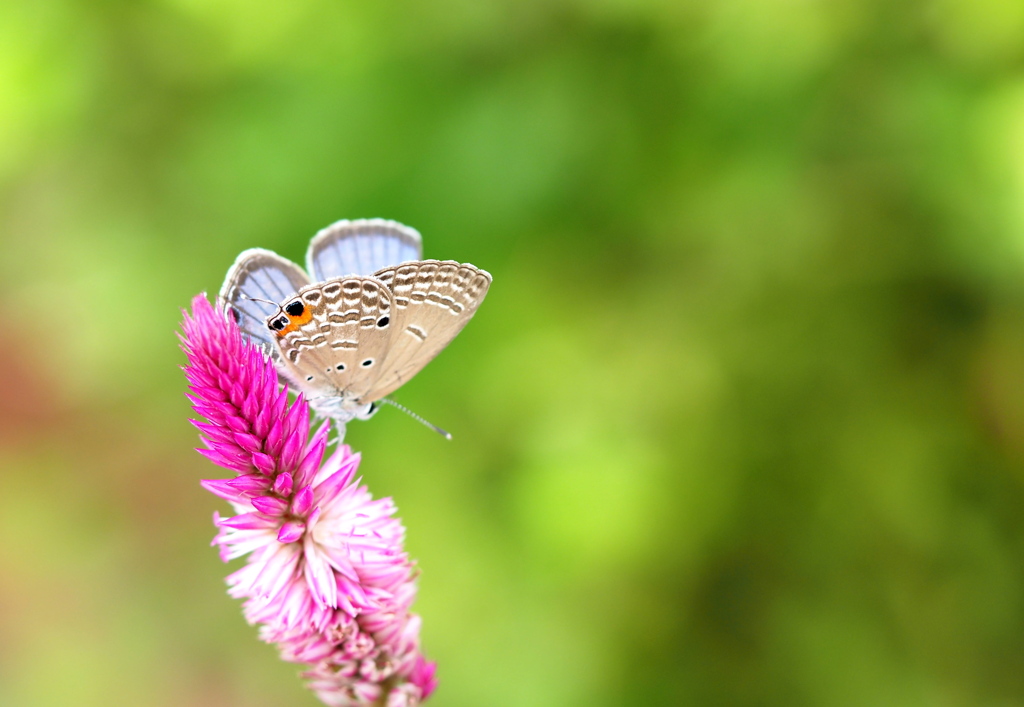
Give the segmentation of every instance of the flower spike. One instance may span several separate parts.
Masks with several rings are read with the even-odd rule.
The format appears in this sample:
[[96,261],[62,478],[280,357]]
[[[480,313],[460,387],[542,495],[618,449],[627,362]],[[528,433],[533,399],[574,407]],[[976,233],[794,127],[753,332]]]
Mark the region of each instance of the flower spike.
[[424,659],[419,646],[420,618],[410,611],[416,592],[414,567],[403,548],[404,531],[390,498],[375,500],[355,476],[361,457],[342,445],[325,461],[329,423],[311,431],[309,406],[301,395],[289,404],[287,390],[279,387],[276,366],[259,349],[243,338],[235,322],[198,294],[183,321],[181,343],[189,363],[184,368],[193,409],[207,421],[193,420],[205,447],[197,450],[210,461],[237,474],[233,478],[201,480],[202,487],[231,504],[235,516],[213,515],[218,532],[213,541],[224,561],[245,557],[247,563],[227,578],[230,596],[244,600],[243,613],[250,624],[258,625],[261,640],[277,645],[283,660],[307,664],[307,686],[329,707],[416,707],[436,689],[435,664]]

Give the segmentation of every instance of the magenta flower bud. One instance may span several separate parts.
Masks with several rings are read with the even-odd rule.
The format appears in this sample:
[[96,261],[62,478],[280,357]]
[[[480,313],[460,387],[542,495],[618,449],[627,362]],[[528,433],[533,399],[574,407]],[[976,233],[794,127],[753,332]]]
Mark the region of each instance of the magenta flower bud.
[[312,481],[313,477],[320,466],[327,443],[327,435],[329,428],[326,424],[318,430],[310,444],[307,451],[299,465],[296,475],[296,480],[299,485],[305,485]]
[[232,487],[240,493],[250,495],[263,494],[267,487],[267,480],[259,474],[244,474],[226,482]]
[[292,474],[286,472],[278,475],[274,482],[273,489],[275,493],[282,496],[286,496],[290,495],[293,487],[293,479]]
[[198,449],[197,451],[211,461],[216,464],[240,473],[245,473],[250,471],[250,460],[233,449],[226,445],[218,449]]
[[306,529],[304,523],[295,521],[291,521],[282,525],[276,539],[282,543],[290,543],[298,541],[303,535]]
[[283,432],[284,426],[283,421],[279,418],[271,422],[271,426],[266,438],[265,449],[266,453],[276,458],[280,455],[283,438]]
[[252,462],[256,469],[263,474],[268,476],[274,473],[276,469],[276,464],[274,458],[268,454],[260,452],[254,452],[252,455]]
[[261,447],[261,440],[250,434],[236,432],[233,436],[238,446],[251,455],[255,452],[259,452]]
[[325,424],[311,434],[309,408],[301,395],[289,404],[287,389],[279,390],[277,368],[258,348],[244,340],[235,323],[199,296],[193,300],[193,313],[184,317],[182,346],[189,360],[185,370],[192,408],[207,421],[194,421],[206,448],[198,450],[210,461],[237,474],[234,478],[203,480],[202,487],[233,505],[235,516],[213,515],[217,533],[213,542],[224,562],[245,557],[246,564],[228,576],[229,595],[243,600],[245,619],[258,626],[260,639],[277,645],[282,659],[307,664],[307,684],[327,706],[354,706],[418,707],[436,689],[435,664],[424,659],[419,646],[420,618],[410,611],[416,594],[414,566],[403,549],[404,532],[391,499],[374,499],[355,477],[361,457],[342,445],[325,461],[329,425]]
[[201,432],[203,437],[214,441],[219,444],[231,444],[233,441],[233,433],[222,426],[210,423],[203,423],[196,420],[189,420]]
[[295,404],[286,414],[284,421],[284,431],[285,437],[289,437],[293,435],[299,435],[304,439],[308,433],[309,427],[309,410],[300,392]]
[[229,414],[224,416],[225,423],[233,432],[246,434],[249,430],[249,425],[245,420],[236,414]]
[[256,530],[265,528],[268,525],[266,519],[255,513],[245,513],[220,519],[218,525],[222,527],[231,528],[241,530]]
[[298,516],[305,516],[309,511],[312,506],[313,500],[313,491],[312,486],[306,486],[298,491],[292,503],[292,512]]
[[242,502],[244,498],[243,494],[233,487],[230,480],[201,480],[200,483],[203,488],[220,497],[226,500],[234,502]]
[[285,438],[283,448],[281,454],[281,468],[288,469],[292,469],[296,467],[305,444],[305,440],[301,435],[292,433]]
[[287,502],[279,498],[267,496],[258,496],[251,499],[251,505],[263,514],[279,516],[284,514],[288,506]]
[[250,421],[255,422],[257,418],[258,409],[258,404],[253,394],[251,393],[244,398],[241,408],[243,418]]
[[416,658],[416,663],[409,675],[410,681],[420,689],[421,699],[426,699],[437,688],[437,681],[435,677],[436,669],[436,663],[427,661],[419,654]]

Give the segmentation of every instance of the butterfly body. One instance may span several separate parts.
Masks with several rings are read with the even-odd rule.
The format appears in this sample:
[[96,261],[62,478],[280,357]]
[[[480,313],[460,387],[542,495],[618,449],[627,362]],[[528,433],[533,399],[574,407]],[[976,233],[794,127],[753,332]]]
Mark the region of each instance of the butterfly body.
[[[229,271],[220,297],[234,314],[243,332],[272,355],[283,378],[307,397],[316,412],[342,423],[354,418],[366,419],[377,410],[374,404],[405,383],[447,346],[474,314],[489,288],[491,276],[473,265],[451,261],[421,260],[419,233],[392,221],[373,220],[340,222],[320,232],[311,243],[306,266],[316,279],[315,283],[300,267],[269,251],[254,249],[243,252]],[[385,262],[409,255],[403,262]],[[373,272],[359,272],[374,266]]]

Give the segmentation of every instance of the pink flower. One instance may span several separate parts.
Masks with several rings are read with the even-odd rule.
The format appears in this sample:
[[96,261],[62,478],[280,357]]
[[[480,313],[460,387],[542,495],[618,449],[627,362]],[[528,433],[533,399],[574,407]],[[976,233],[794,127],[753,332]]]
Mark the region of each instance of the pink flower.
[[201,481],[204,488],[229,502],[236,515],[213,518],[219,531],[214,540],[224,561],[245,557],[247,563],[228,577],[229,595],[242,599],[245,618],[259,628],[260,639],[277,645],[283,660],[308,664],[308,685],[325,704],[333,706],[382,705],[389,707],[415,707],[428,697],[436,687],[435,664],[425,661],[419,646],[420,618],[410,611],[416,592],[414,566],[403,549],[404,529],[389,498],[375,500],[355,476],[361,457],[342,445],[325,462],[329,422],[310,434],[310,411],[301,395],[289,405],[287,389],[280,389],[276,367],[258,348],[244,339],[235,324],[200,295],[193,299],[191,315],[184,315],[182,345],[189,361],[185,369],[193,408],[208,421],[195,421],[206,448],[197,450],[213,462],[237,473],[234,478]]

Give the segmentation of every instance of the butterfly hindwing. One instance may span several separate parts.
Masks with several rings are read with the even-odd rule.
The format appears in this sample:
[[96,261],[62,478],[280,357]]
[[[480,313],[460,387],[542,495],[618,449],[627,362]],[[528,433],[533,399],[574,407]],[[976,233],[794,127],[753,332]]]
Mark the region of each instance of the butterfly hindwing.
[[381,219],[342,220],[320,231],[311,241],[306,258],[307,270],[314,281],[322,281],[332,278],[353,275],[368,276],[383,268],[407,261],[419,260],[422,256],[421,236],[416,230],[393,221]]
[[[392,333],[393,298],[390,291],[383,283],[371,277],[336,278],[305,287],[296,296],[282,303],[278,317],[268,316],[268,329],[276,339],[280,357],[280,367],[287,377],[310,398],[339,396],[359,399],[368,391],[379,374]],[[275,320],[288,323],[278,331],[271,330]]]
[[366,402],[377,400],[389,394],[406,382],[447,346],[472,317],[487,293],[491,280],[489,273],[469,264],[461,264],[455,261],[424,260],[382,269],[374,275],[391,290],[394,304],[391,341],[378,378],[362,400]]
[[236,313],[236,319],[241,330],[259,344],[272,345],[274,339],[265,324],[266,317],[278,310],[278,304],[291,296],[310,283],[308,276],[299,266],[269,250],[255,248],[243,251],[229,270],[219,296],[221,301]]

